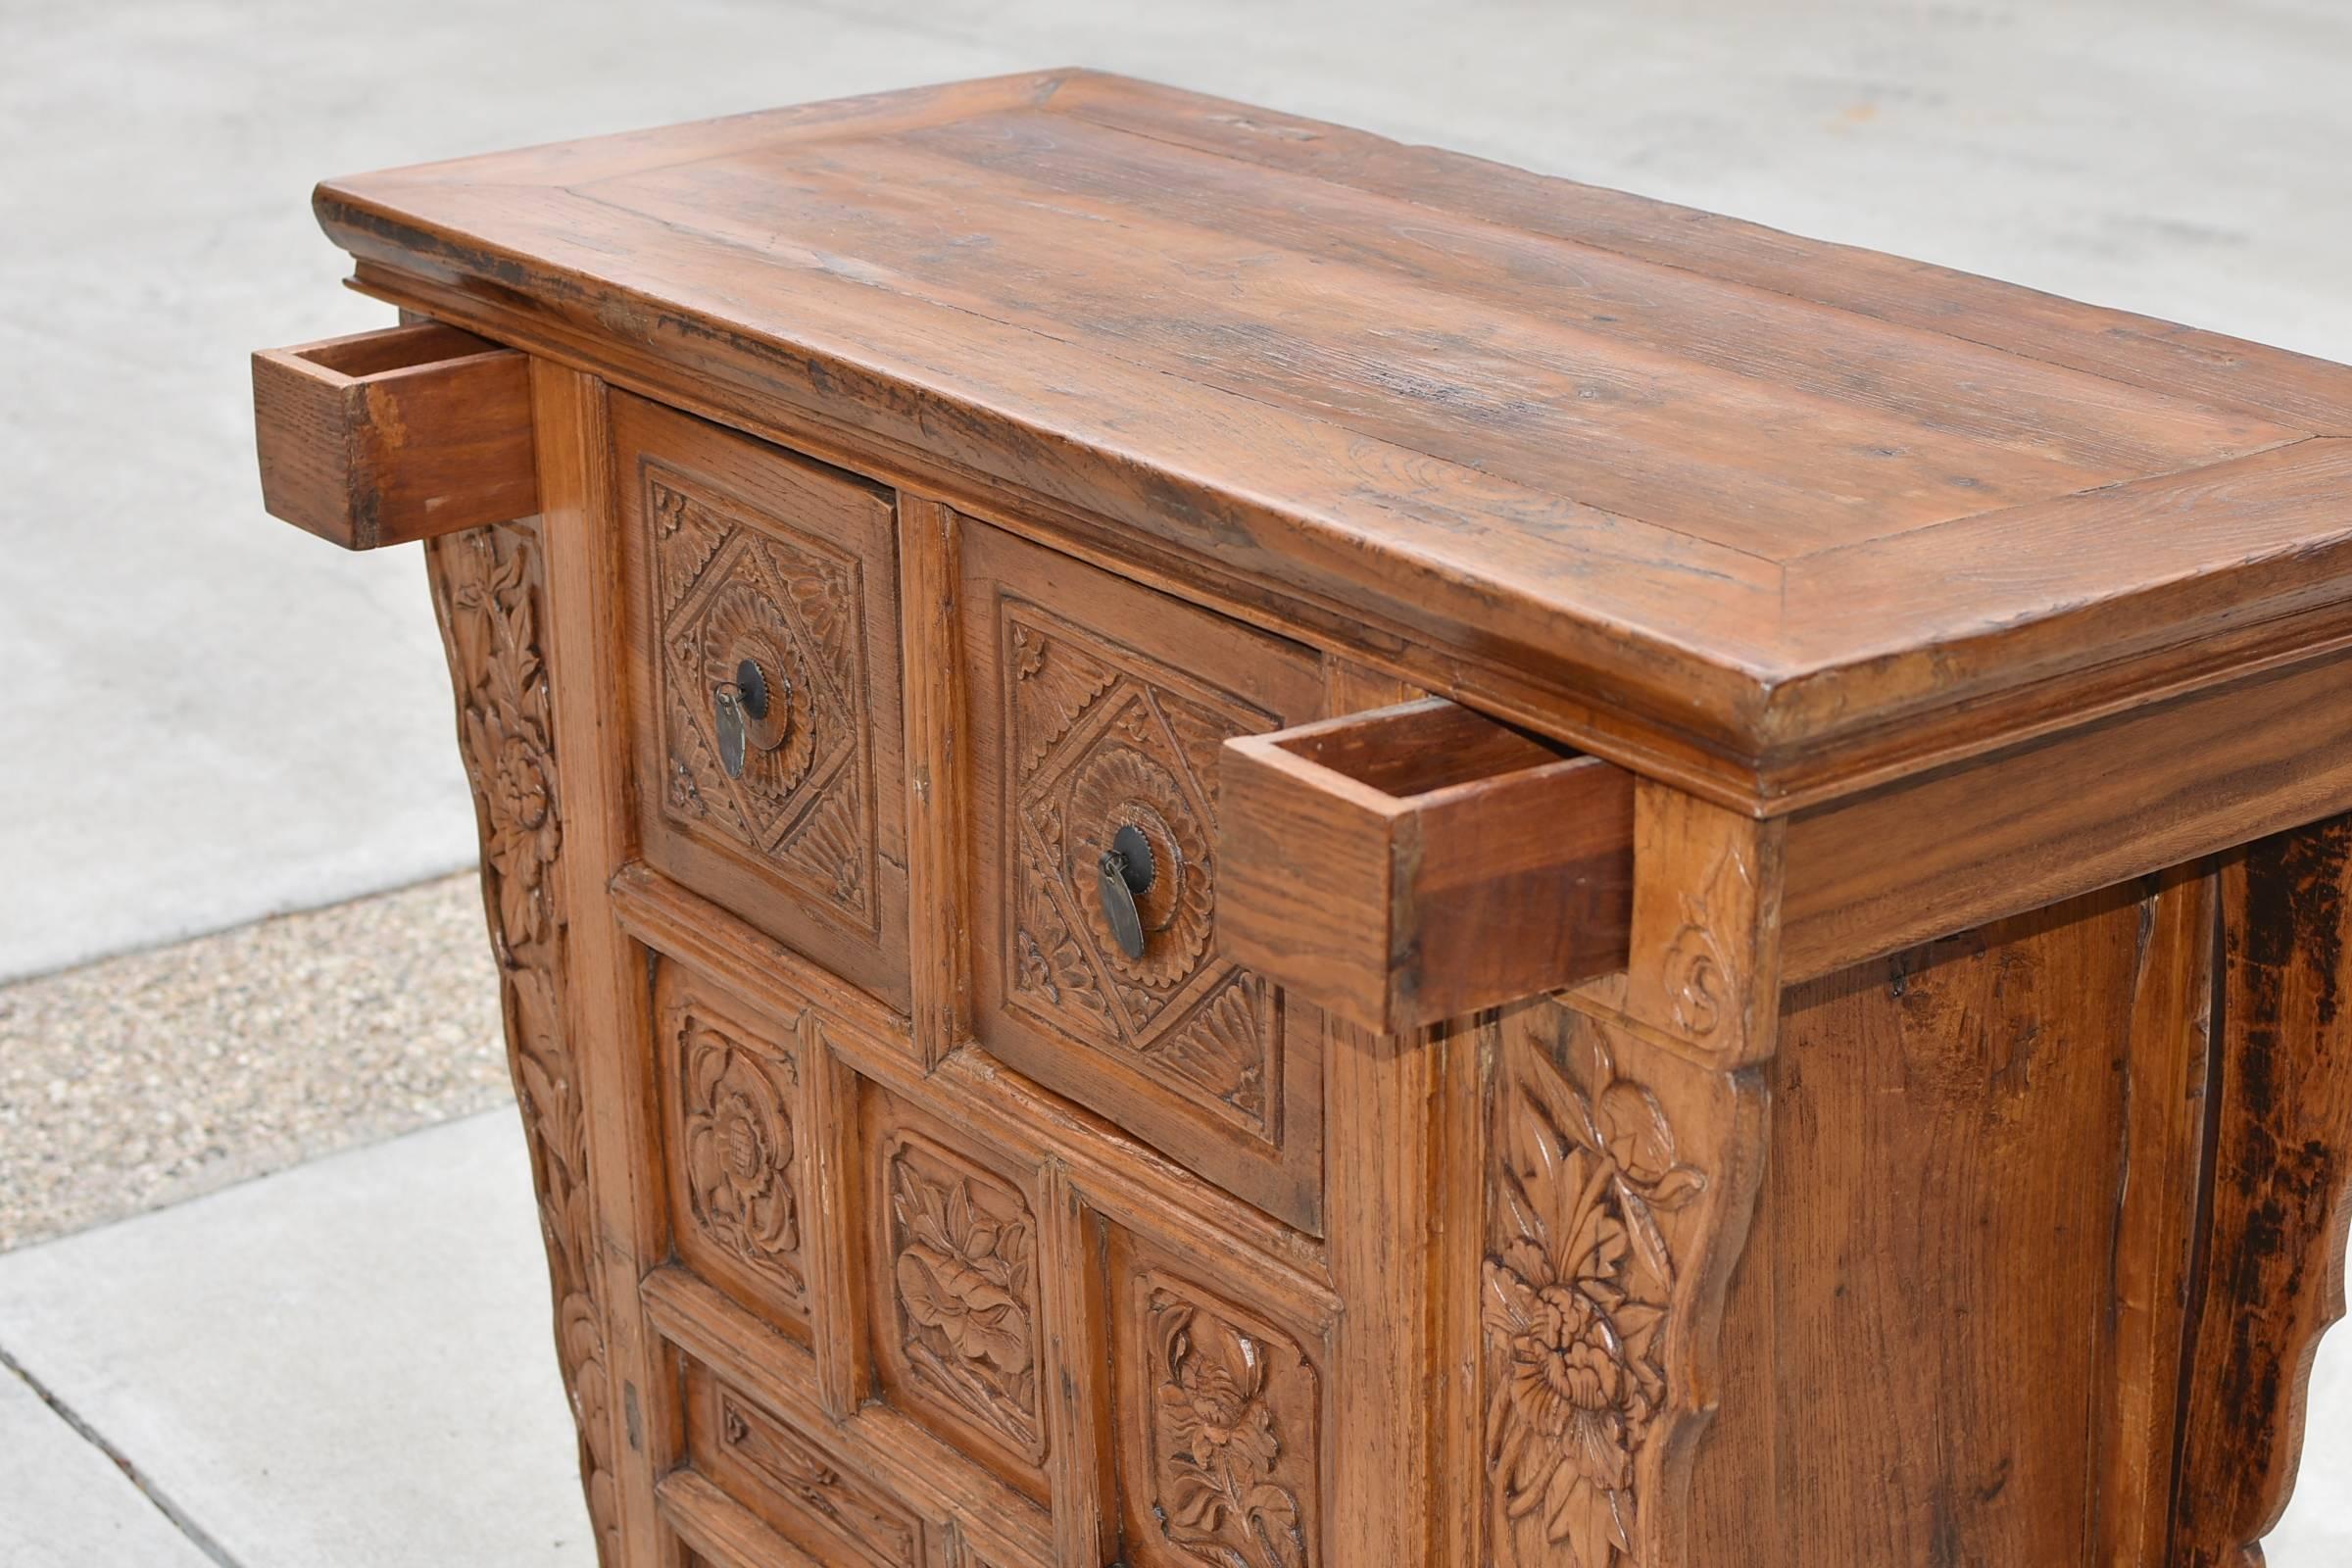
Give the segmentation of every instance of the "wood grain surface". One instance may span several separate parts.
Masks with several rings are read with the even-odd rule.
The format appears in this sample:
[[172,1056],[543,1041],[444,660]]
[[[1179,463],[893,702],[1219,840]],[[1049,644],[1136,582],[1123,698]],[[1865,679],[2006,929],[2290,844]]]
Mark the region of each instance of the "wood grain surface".
[[2210,1214],[2199,1239],[2201,1269],[2189,1298],[2192,1324],[2174,1496],[2172,1562],[2186,1568],[2262,1568],[2259,1542],[2284,1511],[2301,1458],[2306,1390],[2321,1337],[2344,1315],[2347,1227],[2352,1221],[2352,1012],[2345,1005],[2352,970],[2346,924],[2352,911],[2352,818],[2340,817],[2257,841],[2225,859],[2219,880],[2222,935],[2211,1129]]
[[420,322],[254,354],[252,368],[256,437],[264,504],[270,514],[350,550],[374,549],[525,517],[539,511],[528,359],[435,321]]
[[[275,509],[350,544],[442,530],[425,495],[435,454],[524,442],[537,519],[444,532],[426,545],[484,841],[485,890],[598,1551],[609,1568],[1743,1568],[1845,1564],[2252,1568],[2291,1487],[2313,1348],[2341,1311],[2352,1187],[2352,370],[1919,265],[1138,81],[1065,71],[810,106],[329,182],[316,205],[366,290],[432,315],[381,345],[263,355],[258,408]],[[368,383],[472,368],[474,393],[399,418]]]
[[318,211],[375,285],[445,290],[509,340],[558,332],[596,357],[648,352],[711,391],[793,411],[1025,490],[1431,650],[1402,672],[1442,688],[1434,656],[1519,669],[1551,695],[1530,720],[1572,741],[1595,693],[1630,723],[1615,744],[1664,757],[1697,749],[1765,802],[1932,760],[1868,754],[1894,720],[1968,712],[1946,755],[2094,702],[2141,665],[2175,679],[2180,650],[2344,595],[2352,575],[2343,494],[2352,371],[1989,282],[1115,77],[1065,72],[890,96],[326,183]]

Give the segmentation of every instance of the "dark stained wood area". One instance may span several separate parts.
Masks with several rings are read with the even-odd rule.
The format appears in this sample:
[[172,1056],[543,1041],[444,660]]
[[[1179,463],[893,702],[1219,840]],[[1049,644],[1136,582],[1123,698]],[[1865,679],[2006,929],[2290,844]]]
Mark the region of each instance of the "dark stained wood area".
[[[1970,726],[1940,750],[1979,750],[2031,718],[2106,699],[2137,669],[2176,680],[2179,651],[2218,630],[2275,623],[2351,584],[2352,371],[1941,270],[1112,76],[1062,72],[845,102],[329,182],[317,206],[374,286],[455,289],[498,327],[525,336],[592,331],[691,366],[696,376],[1025,488],[1174,550],[1481,662],[1517,665],[1561,698],[1545,728],[1579,743],[1582,706],[1604,699],[1637,721],[1615,748],[1708,751],[1763,797],[1834,788],[1895,721],[1969,707]],[[1933,759],[1871,756],[1881,776]]]
[[2212,1212],[2202,1244],[2204,1267],[2191,1302],[2190,1376],[2183,1398],[2171,1562],[2185,1568],[2261,1568],[2260,1539],[2283,1514],[2302,1452],[2305,1396],[2320,1337],[2344,1314],[2347,1218],[2352,1211],[2352,951],[2344,943],[2352,895],[2352,818],[2339,817],[2258,841],[2228,859],[2221,874],[2223,935],[2212,1155]]

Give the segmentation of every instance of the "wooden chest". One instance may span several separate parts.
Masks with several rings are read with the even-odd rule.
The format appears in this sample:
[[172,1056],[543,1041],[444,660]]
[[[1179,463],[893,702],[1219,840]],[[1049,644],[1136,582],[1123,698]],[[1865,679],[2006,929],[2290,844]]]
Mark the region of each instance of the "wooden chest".
[[1075,71],[839,102],[328,182],[318,214],[403,326],[256,357],[263,483],[271,512],[354,549],[421,539],[447,645],[590,1505],[609,1565],[735,1568],[1855,1568],[2248,1563],[2292,1484],[2308,1358],[2340,1307],[2352,1098],[2352,369],[1147,83]]

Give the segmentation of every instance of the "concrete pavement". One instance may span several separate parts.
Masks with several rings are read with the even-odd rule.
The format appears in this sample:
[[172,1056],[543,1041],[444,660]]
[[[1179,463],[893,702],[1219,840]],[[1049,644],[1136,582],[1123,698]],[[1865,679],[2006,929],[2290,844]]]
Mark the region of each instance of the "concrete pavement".
[[237,1568],[576,1568],[596,1560],[577,1483],[568,1411],[553,1354],[548,1295],[520,1124],[510,1106],[326,1159],[162,1211],[0,1256],[0,1354],[22,1379],[0,1373],[0,1563],[139,1568],[204,1559]]

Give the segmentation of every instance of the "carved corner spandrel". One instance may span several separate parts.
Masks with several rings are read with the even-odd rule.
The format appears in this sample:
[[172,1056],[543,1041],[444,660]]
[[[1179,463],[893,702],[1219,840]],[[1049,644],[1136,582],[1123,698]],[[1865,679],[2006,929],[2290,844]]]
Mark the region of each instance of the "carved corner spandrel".
[[1491,1074],[1486,1246],[1479,1284],[1485,1483],[1484,1554],[1497,1568],[1683,1568],[1691,1561],[1688,1503],[1691,1459],[1720,1399],[1720,1330],[1724,1296],[1746,1240],[1764,1161],[1768,1098],[1760,1065],[1773,1054],[1779,998],[1777,941],[1782,829],[1642,780],[1636,796],[1636,890],[1627,973],[1506,1009]]
[[618,1562],[621,1555],[617,1472],[620,1410],[613,1396],[595,1208],[589,1192],[588,1118],[576,1049],[564,1023],[566,922],[557,866],[565,846],[543,631],[545,575],[536,524],[518,522],[449,535],[425,543],[426,564],[457,701],[460,749],[474,796],[481,844],[484,901],[500,977],[510,1061],[527,1140],[550,1272],[559,1361],[579,1435],[583,1484],[603,1561]]
[[1726,1068],[1760,1061],[1773,1054],[1780,991],[1779,953],[1785,823],[1753,819],[1645,779],[1637,787],[1635,832],[1636,884],[1627,971],[1617,1004],[1628,1018],[1666,1046]]

